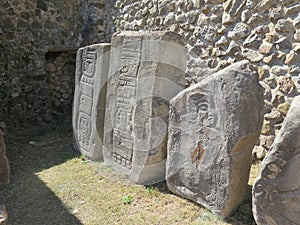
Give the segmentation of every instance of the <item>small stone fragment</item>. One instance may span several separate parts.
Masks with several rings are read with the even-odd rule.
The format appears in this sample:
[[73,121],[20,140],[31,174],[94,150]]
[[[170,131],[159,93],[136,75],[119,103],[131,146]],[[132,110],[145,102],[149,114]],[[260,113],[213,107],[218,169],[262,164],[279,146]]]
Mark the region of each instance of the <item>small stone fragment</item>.
[[286,116],[289,110],[290,106],[290,102],[289,101],[285,101],[287,102],[278,105],[277,110],[285,116]]
[[293,81],[291,76],[289,75],[288,75],[284,77],[280,77],[278,81],[279,89],[282,93],[287,94],[292,94],[295,89],[295,85]]
[[233,29],[234,30],[229,31],[228,34],[228,38],[235,40],[237,40],[247,37],[249,35],[250,31],[248,27],[249,26],[243,23],[237,23]]
[[259,48],[259,53],[266,54],[268,54],[271,50],[273,46],[273,44],[265,41],[264,40],[262,44]]

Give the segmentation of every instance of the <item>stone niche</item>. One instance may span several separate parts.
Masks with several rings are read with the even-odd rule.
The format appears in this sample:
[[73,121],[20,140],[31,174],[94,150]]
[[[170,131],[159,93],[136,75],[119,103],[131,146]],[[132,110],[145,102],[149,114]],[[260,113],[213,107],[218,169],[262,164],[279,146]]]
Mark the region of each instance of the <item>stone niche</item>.
[[160,32],[121,32],[113,36],[107,91],[104,137],[104,149],[103,154],[105,164],[111,166],[117,171],[128,176],[129,179],[139,184],[151,184],[165,180],[165,172],[167,136],[169,101],[173,97],[184,88],[185,81],[184,78],[186,66],[185,49],[181,44],[181,36],[175,33],[167,31]]
[[71,110],[71,105],[73,101],[74,88],[75,74],[75,65],[76,55],[75,51],[67,51],[49,50],[45,55],[45,70],[48,77],[47,84],[48,82],[50,101],[51,107],[47,107],[51,109],[51,112],[49,120],[52,115],[70,114]]

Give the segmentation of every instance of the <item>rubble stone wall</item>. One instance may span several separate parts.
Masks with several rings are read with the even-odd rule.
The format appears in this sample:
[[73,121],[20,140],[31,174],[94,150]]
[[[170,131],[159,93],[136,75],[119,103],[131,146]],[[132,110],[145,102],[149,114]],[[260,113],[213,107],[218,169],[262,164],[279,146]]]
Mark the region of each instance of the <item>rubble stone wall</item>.
[[247,59],[255,65],[260,77],[261,84],[265,89],[265,118],[260,141],[261,145],[256,147],[258,157],[265,153],[265,150],[269,148],[274,139],[275,135],[278,131],[290,105],[291,99],[299,94],[300,72],[300,4],[298,0],[283,0],[277,1],[267,0],[150,0],[116,0],[116,7],[118,11],[116,17],[116,30],[169,30],[177,32],[183,36],[188,50],[187,58],[188,66],[186,77],[187,86],[198,82],[204,74],[209,74],[237,61]]
[[47,121],[51,119],[53,115],[61,105],[71,104],[71,100],[74,88],[75,64],[75,51],[82,46],[94,43],[104,42],[106,33],[108,36],[110,29],[105,33],[105,0],[82,0],[70,1],[52,0],[48,1],[44,0],[2,0],[0,4],[0,103],[0,121],[17,121],[21,123],[28,120],[41,121]]

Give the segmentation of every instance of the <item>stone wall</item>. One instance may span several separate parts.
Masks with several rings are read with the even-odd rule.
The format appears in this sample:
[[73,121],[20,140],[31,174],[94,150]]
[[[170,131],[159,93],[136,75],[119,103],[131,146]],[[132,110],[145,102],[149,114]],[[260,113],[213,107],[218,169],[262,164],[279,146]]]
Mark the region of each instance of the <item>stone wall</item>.
[[[53,115],[61,105],[71,105],[72,100],[75,65],[75,51],[81,46],[105,41],[105,35],[109,35],[110,29],[105,29],[105,0],[82,0],[70,1],[52,0],[48,1],[44,0],[2,0],[0,4],[0,103],[0,120],[20,122],[28,121],[47,121],[51,119]],[[51,59],[51,56],[57,55],[57,59]]]
[[290,105],[291,99],[299,93],[300,84],[300,55],[300,4],[298,0],[282,0],[278,1],[268,0],[178,0],[142,0],[116,0],[116,7],[118,11],[116,17],[116,30],[169,30],[177,32],[183,36],[188,50],[187,58],[188,62],[188,68],[185,81],[188,86],[199,81],[203,73],[208,75],[236,61],[248,58],[255,66],[259,73],[261,83],[265,90],[265,118],[260,141],[261,145],[256,147],[258,156],[265,153],[273,141],[275,135],[278,131]]

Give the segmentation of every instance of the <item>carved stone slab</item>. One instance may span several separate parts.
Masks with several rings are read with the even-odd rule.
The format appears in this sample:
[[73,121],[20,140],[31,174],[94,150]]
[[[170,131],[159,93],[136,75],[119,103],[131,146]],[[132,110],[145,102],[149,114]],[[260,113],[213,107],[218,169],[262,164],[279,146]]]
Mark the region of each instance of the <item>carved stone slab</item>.
[[300,225],[300,96],[296,96],[292,102],[291,106],[280,131],[276,137],[269,152],[262,163],[260,174],[256,180],[253,189],[253,212],[257,225]]
[[73,130],[75,143],[80,152],[92,160],[102,160],[103,158],[102,152],[103,148],[103,133],[105,109],[106,89],[106,85],[108,74],[110,51],[110,44],[96,44],[81,48],[77,51],[76,68],[75,87],[73,111]]
[[164,32],[127,32],[117,33],[112,40],[112,50],[111,54],[107,95],[107,101],[105,123],[104,146],[104,159],[105,163],[121,173],[127,175],[130,179],[139,184],[150,184],[165,180],[165,166],[167,151],[166,152],[169,102],[179,91],[183,90],[184,84],[184,78],[186,63],[186,53],[181,44],[181,36],[172,32],[166,31]]
[[248,61],[244,60],[231,65],[181,92],[171,100],[169,123],[169,131],[167,165],[166,167],[167,185],[172,192],[202,205],[221,217],[227,217],[231,212],[243,199],[246,191],[251,164],[252,149],[258,138],[262,124],[264,103],[263,98],[263,90],[258,82],[258,77]]
[[0,130],[0,184],[6,184],[10,182],[10,169],[9,162],[6,155],[6,148],[3,133],[1,129]]

